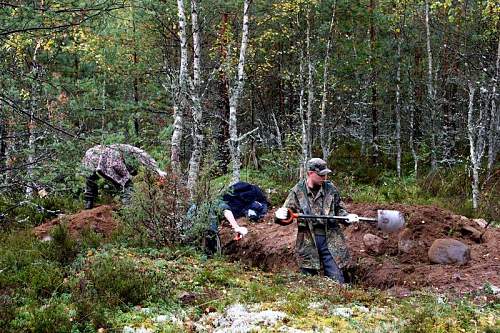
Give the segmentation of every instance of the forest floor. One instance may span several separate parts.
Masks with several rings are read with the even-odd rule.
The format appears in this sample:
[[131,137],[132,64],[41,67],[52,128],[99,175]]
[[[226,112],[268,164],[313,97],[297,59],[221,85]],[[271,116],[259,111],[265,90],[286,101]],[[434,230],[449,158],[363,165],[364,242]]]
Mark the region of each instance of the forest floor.
[[[378,209],[392,209],[402,211],[406,218],[406,229],[392,234],[385,234],[367,224],[359,224],[347,227],[344,232],[353,257],[353,264],[350,270],[354,278],[353,283],[359,287],[386,289],[392,296],[405,297],[417,290],[426,290],[458,296],[478,290],[488,285],[496,288],[500,286],[500,229],[493,227],[484,230],[485,224],[434,206],[419,206],[395,204],[359,204],[351,203],[347,205],[350,212],[369,217],[375,216]],[[231,260],[237,260],[248,266],[257,267],[266,272],[276,272],[297,271],[294,254],[296,231],[296,225],[282,226],[273,223],[273,214],[272,210],[261,223],[253,223],[241,218],[239,223],[249,229],[248,235],[238,241],[234,241],[234,234],[226,224],[221,227],[221,237],[224,254]],[[103,205],[93,209],[58,218],[35,228],[35,234],[40,238],[46,237],[54,226],[64,221],[72,235],[76,236],[87,228],[99,233],[109,236],[118,224],[113,219],[113,206]],[[469,246],[471,251],[471,260],[464,266],[431,264],[427,253],[433,241],[440,238],[452,238],[460,241]],[[379,236],[383,241],[376,254],[365,247],[363,237],[367,232]],[[473,230],[483,234],[481,239]]]

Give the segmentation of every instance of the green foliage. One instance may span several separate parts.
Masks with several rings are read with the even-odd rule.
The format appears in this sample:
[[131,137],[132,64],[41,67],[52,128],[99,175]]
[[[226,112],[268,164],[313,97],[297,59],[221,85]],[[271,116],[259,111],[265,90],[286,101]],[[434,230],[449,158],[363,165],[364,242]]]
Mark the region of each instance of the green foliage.
[[66,224],[63,219],[52,231],[50,235],[52,240],[46,243],[47,247],[45,252],[47,257],[51,260],[56,261],[64,265],[71,263],[74,259],[81,248],[78,243],[70,234]]
[[108,305],[115,306],[126,304],[134,305],[139,304],[149,297],[158,297],[163,298],[168,296],[169,292],[169,282],[160,280],[162,274],[158,274],[155,270],[142,268],[138,263],[131,258],[103,254],[105,255],[99,255],[89,263],[88,269],[83,277],[78,281],[78,287],[82,284],[86,285],[82,295],[88,294],[92,295],[95,292],[97,299],[105,300]]
[[46,304],[39,305],[35,304],[21,308],[14,320],[12,322],[12,328],[16,330],[21,330],[27,332],[59,332],[63,333],[72,331],[74,323],[72,322],[75,314],[75,310],[71,308],[71,305],[67,303],[66,297],[52,299]]
[[125,206],[120,210],[119,215],[124,223],[132,229],[154,241],[157,246],[161,246],[179,244],[182,240],[189,226],[186,216],[188,208],[188,193],[173,174],[161,180],[149,172],[147,172],[136,177],[136,181],[134,185],[134,192],[130,204]]

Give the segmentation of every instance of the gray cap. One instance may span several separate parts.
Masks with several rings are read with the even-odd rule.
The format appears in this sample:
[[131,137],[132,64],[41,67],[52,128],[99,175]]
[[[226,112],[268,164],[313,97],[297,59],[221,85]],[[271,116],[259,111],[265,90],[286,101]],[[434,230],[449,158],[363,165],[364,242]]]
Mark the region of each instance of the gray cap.
[[331,170],[327,168],[327,166],[326,162],[322,159],[318,158],[311,158],[307,163],[307,170],[310,171],[314,171],[318,174],[324,176],[322,175],[326,175],[331,172]]

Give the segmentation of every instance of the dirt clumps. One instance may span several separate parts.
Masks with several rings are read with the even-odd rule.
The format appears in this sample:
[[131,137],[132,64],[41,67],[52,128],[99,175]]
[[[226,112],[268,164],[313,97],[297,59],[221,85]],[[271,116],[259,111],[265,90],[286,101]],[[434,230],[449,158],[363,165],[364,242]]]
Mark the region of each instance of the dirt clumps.
[[[361,223],[345,228],[344,232],[353,257],[352,265],[350,269],[355,279],[354,283],[376,288],[398,290],[403,294],[410,290],[428,288],[438,291],[466,292],[480,289],[486,284],[500,286],[500,251],[498,245],[500,234],[499,228],[490,227],[486,230],[478,225],[475,221],[434,206],[391,204],[358,204],[352,203],[347,206],[349,211],[365,217],[377,217],[377,209],[388,209],[401,211],[406,217],[406,227],[401,231],[389,234],[385,234],[366,223]],[[256,266],[269,271],[297,270],[295,254],[296,225],[280,226],[273,223],[273,215],[271,211],[261,223],[251,223],[242,218],[239,223],[249,229],[249,233],[243,239],[235,241],[231,228],[225,225],[221,227],[221,237],[224,253],[249,265]],[[454,239],[466,245],[470,250],[471,260],[464,265],[444,265],[431,263],[428,254],[429,249],[436,239]],[[381,251],[374,251],[374,244],[366,239],[378,241],[376,247]],[[484,233],[480,239],[474,230]]]
[[84,230],[90,230],[108,237],[116,228],[118,224],[113,218],[112,214],[115,207],[110,205],[103,205],[92,209],[87,210],[83,210],[75,214],[61,216],[34,228],[33,232],[38,238],[45,239],[50,236],[52,229],[56,226],[62,223],[66,225],[71,236],[78,238]]
[[[347,206],[349,211],[365,217],[377,217],[377,209],[388,209],[401,211],[406,217],[406,228],[395,233],[385,234],[367,223],[361,223],[347,227],[344,231],[352,256],[352,264],[348,271],[349,275],[353,277],[353,283],[367,287],[374,287],[392,291],[398,295],[405,295],[416,289],[429,288],[435,291],[467,292],[480,289],[489,284],[496,287],[500,287],[500,229],[490,226],[487,230],[476,221],[433,206],[392,204],[359,204],[351,203]],[[239,220],[240,225],[248,228],[249,233],[240,240],[235,240],[236,235],[227,223],[220,227],[220,233],[223,253],[231,259],[240,261],[250,266],[259,267],[266,271],[298,271],[295,256],[295,244],[297,227],[295,223],[285,226],[275,225],[273,210],[259,223],[253,223],[243,218]],[[107,236],[119,225],[113,218],[114,206],[104,205],[90,210],[85,210],[73,215],[63,216],[36,227],[33,232],[40,238],[47,237],[53,227],[61,223],[66,223],[70,234],[77,238],[85,228]],[[453,239],[465,244],[470,251],[470,261],[463,265],[432,264],[427,253],[436,239]]]

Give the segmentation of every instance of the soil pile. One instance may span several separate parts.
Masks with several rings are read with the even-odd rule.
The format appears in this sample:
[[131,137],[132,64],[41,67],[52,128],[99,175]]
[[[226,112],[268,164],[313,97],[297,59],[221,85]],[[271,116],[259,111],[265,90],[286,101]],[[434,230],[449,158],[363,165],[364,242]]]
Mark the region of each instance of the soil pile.
[[[500,288],[500,252],[499,247],[500,229],[492,227],[484,230],[484,224],[433,206],[368,204],[353,204],[348,205],[349,211],[365,217],[376,217],[378,209],[392,209],[402,211],[406,218],[406,226],[404,230],[390,234],[385,234],[366,223],[361,223],[345,228],[344,232],[353,257],[350,273],[354,276],[354,282],[369,287],[388,289],[399,295],[424,287],[440,291],[449,291],[458,293],[481,289],[487,282]],[[250,266],[259,267],[266,271],[297,271],[295,259],[295,243],[297,228],[295,223],[285,226],[274,224],[273,212],[269,212],[261,223],[253,223],[241,218],[239,223],[249,229],[249,234],[240,240],[234,240],[235,234],[228,225],[222,225],[220,231],[223,253],[233,260],[238,260]],[[76,238],[87,228],[107,236],[118,227],[112,216],[114,206],[104,205],[90,210],[85,210],[75,214],[60,217],[35,228],[34,232],[40,239],[48,236],[52,228],[61,223],[66,223],[69,231]],[[470,248],[471,260],[463,266],[434,264],[429,261],[428,251],[434,241],[441,238],[455,239],[465,244]],[[370,251],[362,240],[368,234],[375,235],[382,240],[377,246],[377,252]]]
[[42,239],[49,236],[54,227],[62,223],[66,225],[70,234],[74,237],[79,238],[83,230],[90,230],[108,237],[116,228],[118,224],[113,218],[112,214],[115,207],[108,205],[103,205],[89,210],[84,210],[75,214],[69,215],[64,215],[38,226],[34,228],[34,234],[38,237]]
[[[368,217],[376,217],[378,209],[391,209],[403,212],[406,219],[406,229],[390,234],[385,234],[366,223],[361,223],[345,228],[344,232],[351,250],[353,258],[351,272],[355,277],[355,281],[365,286],[391,290],[398,294],[405,294],[411,290],[427,287],[437,290],[461,293],[478,289],[489,283],[495,286],[500,286],[500,254],[498,243],[500,232],[497,228],[490,227],[486,230],[476,221],[433,206],[418,206],[395,204],[353,204],[348,205],[349,212]],[[223,252],[233,259],[237,259],[252,266],[257,266],[269,271],[297,270],[294,255],[296,232],[296,224],[284,227],[273,223],[273,214],[269,213],[262,223],[253,224],[241,218],[240,224],[249,228],[249,234],[239,241],[234,240],[234,234],[229,227],[223,226],[221,232]],[[428,251],[434,241],[440,238],[450,238],[458,240],[471,248],[471,260],[463,266],[432,264],[428,257]],[[380,251],[376,254],[366,249],[362,238],[368,233],[378,236],[383,240]],[[480,240],[479,235],[485,231]]]

